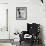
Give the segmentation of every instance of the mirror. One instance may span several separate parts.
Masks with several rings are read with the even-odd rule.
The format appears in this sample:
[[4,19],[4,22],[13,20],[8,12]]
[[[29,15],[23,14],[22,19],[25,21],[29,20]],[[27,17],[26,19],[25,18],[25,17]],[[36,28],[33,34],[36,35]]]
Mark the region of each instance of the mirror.
[[0,31],[8,31],[8,4],[0,4]]

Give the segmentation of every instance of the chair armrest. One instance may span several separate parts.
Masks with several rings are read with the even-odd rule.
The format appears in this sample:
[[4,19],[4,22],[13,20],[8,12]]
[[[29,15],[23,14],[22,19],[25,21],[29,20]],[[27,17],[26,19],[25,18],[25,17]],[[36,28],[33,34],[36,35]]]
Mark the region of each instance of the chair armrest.
[[24,35],[28,33],[27,31],[22,31],[23,36]]
[[27,31],[22,31],[20,35],[19,33],[20,41],[23,41],[24,39],[24,35],[27,34]]

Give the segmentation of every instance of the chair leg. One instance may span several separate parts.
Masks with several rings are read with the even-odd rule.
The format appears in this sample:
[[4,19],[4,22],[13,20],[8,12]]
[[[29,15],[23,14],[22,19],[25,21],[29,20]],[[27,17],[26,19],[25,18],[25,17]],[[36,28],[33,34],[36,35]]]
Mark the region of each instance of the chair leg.
[[32,39],[31,44],[30,46],[33,46],[34,42]]
[[20,40],[20,44],[21,46],[21,42]]

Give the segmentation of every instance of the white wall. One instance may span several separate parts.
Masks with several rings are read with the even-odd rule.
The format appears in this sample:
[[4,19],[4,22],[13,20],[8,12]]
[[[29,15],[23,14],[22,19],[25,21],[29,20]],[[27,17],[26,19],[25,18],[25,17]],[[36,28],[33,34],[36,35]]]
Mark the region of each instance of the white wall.
[[[42,4],[40,0],[26,0],[28,1],[24,0],[9,0],[9,30],[11,33],[11,37],[12,35],[17,29],[20,33],[20,31],[28,29],[27,28],[27,23],[31,23],[35,22],[36,23],[40,23],[43,27],[43,32],[45,42],[46,40],[46,36],[45,38],[46,30],[46,21],[45,8],[45,4]],[[27,20],[16,20],[16,7],[27,7]]]
[[0,3],[8,3],[8,0],[0,0]]
[[[13,1],[9,2],[9,22],[12,29],[9,30],[14,30],[15,31],[15,29],[17,29],[21,31],[23,30],[26,30],[26,25],[27,25],[27,22],[33,23],[32,22],[40,23],[40,21],[41,19],[40,18],[44,18],[43,14],[44,15],[43,10],[44,10],[43,7],[42,3],[40,1],[34,1],[34,0],[32,0],[28,2],[24,2],[24,0],[16,0],[16,1],[14,0]],[[19,21],[19,20],[16,20],[16,7],[27,7],[27,20],[21,20]],[[12,27],[12,25],[14,26]],[[20,2],[20,1],[22,1]],[[38,19],[36,20],[36,19]],[[14,11],[14,12],[13,11]],[[40,19],[40,20],[39,20]],[[35,21],[34,20],[35,20]],[[13,28],[14,28],[14,29]],[[18,28],[19,28],[19,29]]]
[[[5,5],[5,4],[1,4],[1,3],[8,3],[8,0],[0,0],[0,27],[3,27],[6,24],[5,22],[7,21],[5,21],[6,19],[5,17],[6,17],[6,11],[5,11],[8,7],[7,7],[8,6],[7,4]],[[0,39],[6,39],[7,38],[8,39],[9,38],[9,33],[5,31],[2,32],[0,31]],[[12,46],[10,43],[0,43],[0,46]],[[1,18],[1,14],[3,18]],[[2,19],[5,18],[4,21]],[[1,23],[1,19],[3,23]],[[2,24],[3,24],[3,25]],[[2,25],[2,26],[1,25]]]

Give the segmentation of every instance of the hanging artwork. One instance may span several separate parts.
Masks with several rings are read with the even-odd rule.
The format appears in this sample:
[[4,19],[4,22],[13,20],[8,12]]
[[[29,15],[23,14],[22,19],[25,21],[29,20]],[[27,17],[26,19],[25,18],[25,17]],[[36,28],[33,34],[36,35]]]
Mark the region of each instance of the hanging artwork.
[[27,7],[16,7],[16,20],[26,20],[27,18]]

